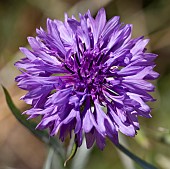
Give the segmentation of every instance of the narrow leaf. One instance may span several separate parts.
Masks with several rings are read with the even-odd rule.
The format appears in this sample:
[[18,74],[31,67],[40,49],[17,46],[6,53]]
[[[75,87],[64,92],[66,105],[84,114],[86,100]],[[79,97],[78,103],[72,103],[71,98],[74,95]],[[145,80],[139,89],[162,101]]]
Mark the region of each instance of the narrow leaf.
[[93,149],[94,148],[88,149],[87,149],[86,145],[86,141],[87,140],[83,139],[83,142],[80,148],[79,149],[79,150],[76,154],[73,160],[72,159],[72,163],[70,169],[83,169],[88,168],[86,167],[90,157],[90,154]]
[[118,145],[116,145],[119,150],[120,150],[133,160],[137,163],[144,169],[159,169],[157,168],[156,167],[141,159],[128,150],[123,146],[120,144]]
[[70,161],[75,155],[77,151],[78,147],[79,146],[75,143],[74,143],[71,153],[67,159],[66,159],[64,163],[64,167],[66,167],[68,161]]
[[20,111],[14,104],[7,90],[4,86],[2,86],[6,99],[7,104],[13,114],[20,123],[24,126],[32,133],[38,138],[45,143],[48,144],[54,148],[55,152],[57,152],[63,160],[64,153],[63,150],[60,145],[56,138],[52,137],[50,139],[48,132],[44,131],[38,130],[35,129],[37,125],[35,122],[29,121],[23,116],[22,116]]

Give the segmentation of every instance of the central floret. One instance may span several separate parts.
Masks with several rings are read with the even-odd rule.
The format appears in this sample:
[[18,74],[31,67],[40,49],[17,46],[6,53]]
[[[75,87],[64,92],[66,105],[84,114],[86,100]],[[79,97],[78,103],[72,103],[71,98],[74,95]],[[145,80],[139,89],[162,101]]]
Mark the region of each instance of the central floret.
[[99,51],[99,49],[92,50],[88,50],[82,49],[84,50],[80,50],[79,53],[70,54],[70,56],[68,62],[64,65],[65,67],[74,78],[74,87],[76,90],[83,91],[86,89],[87,90],[89,94],[95,95],[99,95],[100,92],[102,92],[102,88],[103,88],[107,81],[106,82],[107,77],[111,76],[111,73],[108,68],[106,64],[103,64],[103,60],[107,58],[106,57],[104,53]]

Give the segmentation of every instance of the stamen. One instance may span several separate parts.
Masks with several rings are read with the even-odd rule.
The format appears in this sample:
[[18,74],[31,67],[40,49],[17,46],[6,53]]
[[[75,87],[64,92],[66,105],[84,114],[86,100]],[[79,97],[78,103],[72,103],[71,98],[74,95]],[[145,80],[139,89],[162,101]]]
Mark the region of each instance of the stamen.
[[77,53],[75,53],[76,63],[77,61],[78,66],[81,66]]
[[86,48],[85,43],[81,43],[83,44],[84,53],[86,50]]
[[67,70],[73,74],[75,74],[75,72],[70,69],[67,65],[64,65],[64,66]]
[[93,64],[93,60],[91,60],[88,70],[90,70],[91,69]]
[[84,80],[83,79],[80,73],[80,69],[78,69],[77,73],[78,71],[78,77],[79,75],[80,80]]
[[97,64],[98,66],[101,62],[103,58],[104,54],[105,53],[102,53],[99,58],[97,62]]

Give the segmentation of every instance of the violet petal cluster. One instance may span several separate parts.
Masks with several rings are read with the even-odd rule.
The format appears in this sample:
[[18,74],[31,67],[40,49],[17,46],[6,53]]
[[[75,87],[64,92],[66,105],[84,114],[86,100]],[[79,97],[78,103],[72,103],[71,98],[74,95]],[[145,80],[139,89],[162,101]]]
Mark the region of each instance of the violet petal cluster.
[[142,37],[131,39],[132,25],[128,24],[122,24],[119,17],[116,16],[107,21],[106,18],[105,10],[101,8],[94,19],[89,11],[83,15],[79,13],[79,22],[73,15],[71,19],[65,14],[65,21],[53,20],[47,19],[47,32],[41,28],[36,30],[37,34],[35,38],[29,36],[28,41],[32,49],[20,48],[26,57],[15,63],[15,66],[23,73],[15,78],[20,88],[29,91],[22,99],[33,107],[23,113],[29,115],[29,119],[41,116],[41,120],[36,129],[44,129],[48,128],[51,136],[57,135],[63,141],[74,133],[76,142],[80,147],[85,136],[87,148],[91,148],[95,141],[100,150],[105,147],[105,140],[107,136],[114,144],[118,144],[118,133],[119,131],[128,136],[133,137],[139,129],[138,116],[150,118],[151,109],[145,102],[155,101],[152,96],[148,93],[154,91],[154,86],[148,81],[156,79],[159,74],[152,70],[155,67],[154,60],[158,55],[146,52],[146,46],[149,40]]

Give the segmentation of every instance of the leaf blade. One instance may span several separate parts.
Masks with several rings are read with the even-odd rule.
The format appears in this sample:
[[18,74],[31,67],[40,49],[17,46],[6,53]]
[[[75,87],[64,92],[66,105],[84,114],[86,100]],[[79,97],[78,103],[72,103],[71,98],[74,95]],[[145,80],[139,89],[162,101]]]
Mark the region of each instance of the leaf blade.
[[117,144],[119,145],[116,145],[116,147],[130,158],[140,165],[143,169],[158,169],[158,168],[141,159],[134,154],[128,150],[123,146],[121,144]]
[[25,127],[34,135],[40,140],[45,143],[53,147],[55,151],[60,157],[62,160],[63,162],[64,160],[64,152],[62,148],[61,149],[61,144],[53,137],[50,138],[48,132],[44,131],[38,130],[35,129],[37,125],[35,122],[29,121],[23,116],[22,116],[20,111],[15,105],[12,100],[10,95],[6,88],[2,85],[1,85],[4,92],[7,104],[10,109],[12,113],[19,122]]
[[77,143],[75,142],[73,145],[71,152],[69,156],[65,161],[64,163],[64,167],[66,167],[68,162],[74,157],[77,151],[78,147]]

